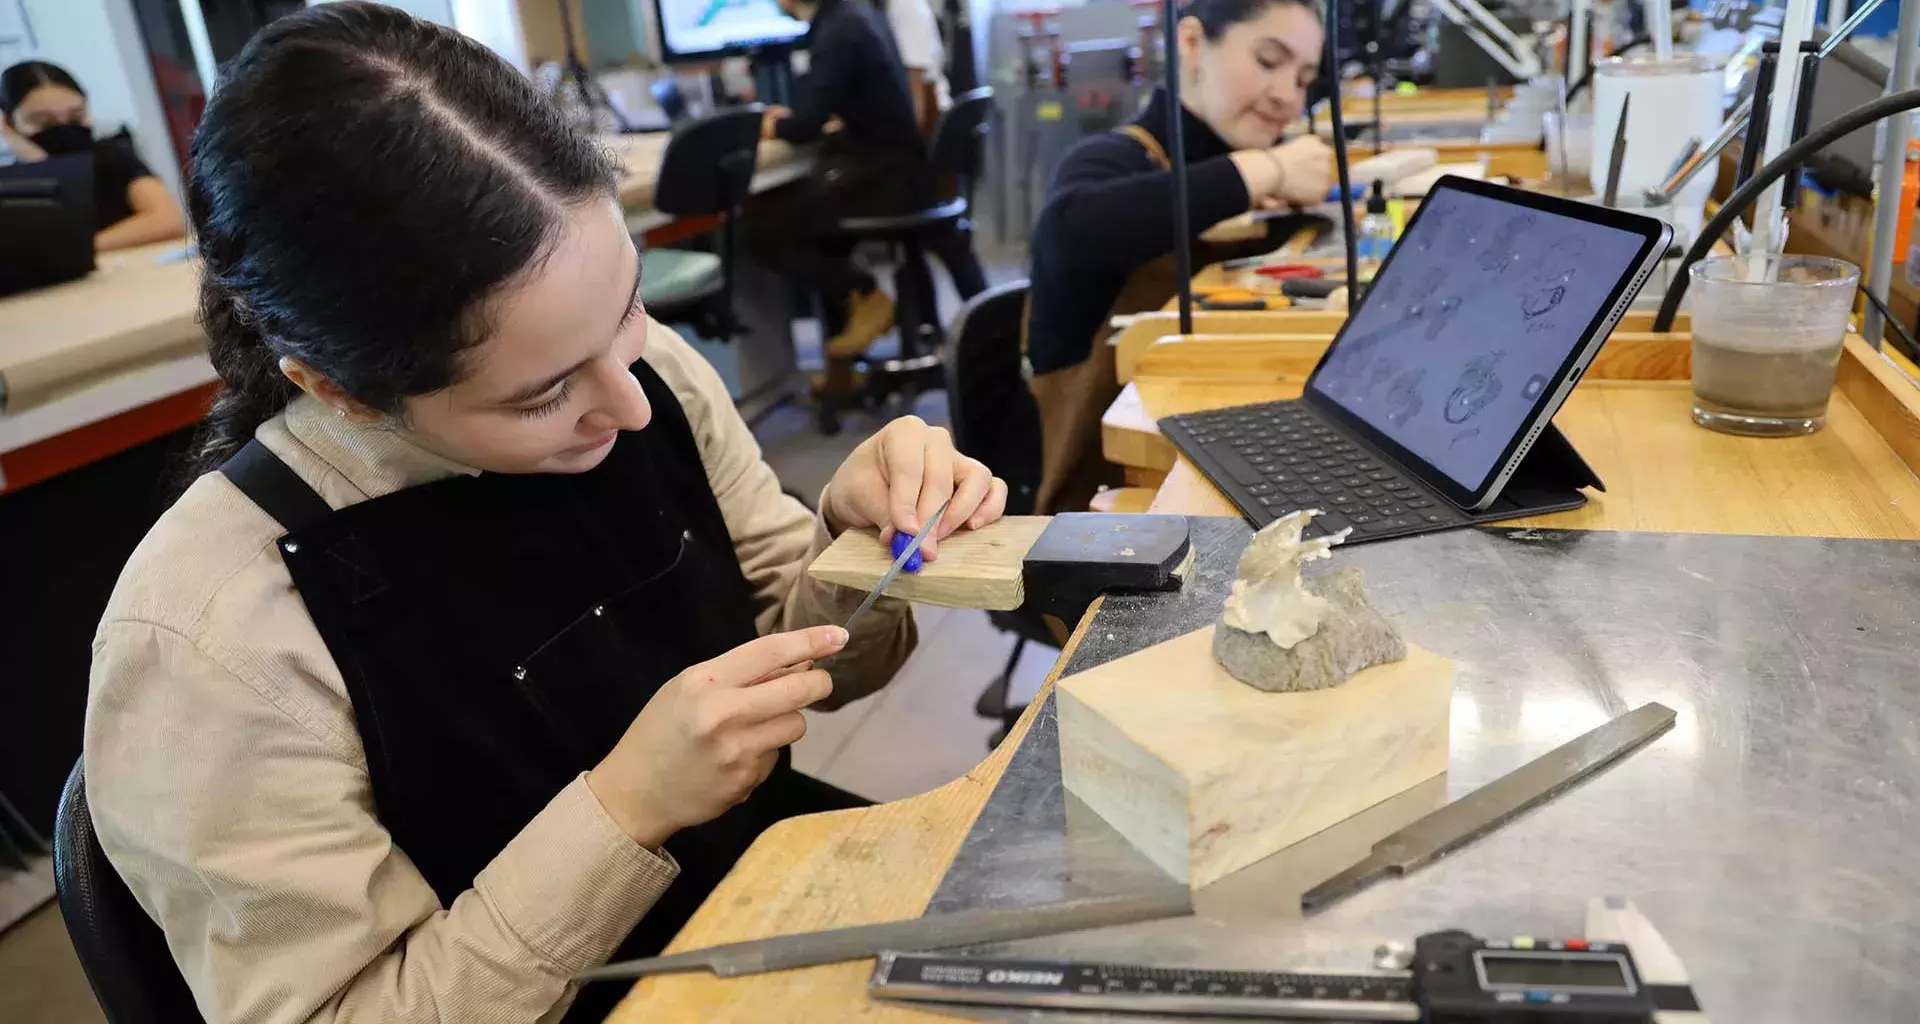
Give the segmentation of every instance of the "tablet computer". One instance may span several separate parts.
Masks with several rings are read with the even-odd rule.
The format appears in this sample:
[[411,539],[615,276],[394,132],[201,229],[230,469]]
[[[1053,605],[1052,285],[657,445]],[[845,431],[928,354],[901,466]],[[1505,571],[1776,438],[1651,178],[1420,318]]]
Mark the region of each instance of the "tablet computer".
[[1302,397],[1320,416],[1335,421],[1463,510],[1483,510],[1493,503],[1667,251],[1672,228],[1653,218],[1447,175],[1437,182],[1312,373]]

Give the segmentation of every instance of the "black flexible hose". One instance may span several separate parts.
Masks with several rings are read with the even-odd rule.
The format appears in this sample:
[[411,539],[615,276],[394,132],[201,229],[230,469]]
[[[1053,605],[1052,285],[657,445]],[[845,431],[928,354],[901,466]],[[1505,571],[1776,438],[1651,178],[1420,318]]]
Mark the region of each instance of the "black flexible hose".
[[[1340,0],[1327,0],[1325,17],[1330,30],[1327,34],[1327,72],[1329,80],[1329,114],[1332,127],[1339,193],[1345,239],[1349,310],[1356,308],[1362,290],[1358,275],[1357,238],[1349,168],[1348,151],[1342,108]],[[1380,84],[1376,80],[1374,87],[1377,93]]]
[[1898,341],[1896,347],[1911,360],[1920,360],[1920,346],[1909,331],[1893,314],[1883,301],[1876,297],[1867,286],[1868,283],[1863,275],[1858,290],[1882,317],[1883,323],[1894,328]]
[[[1809,156],[1845,135],[1890,116],[1920,107],[1920,89],[1913,89],[1879,98],[1848,111],[1790,145],[1731,194],[1689,247],[1665,296],[1653,323],[1656,332],[1669,331],[1688,288],[1690,267],[1708,254],[1719,238],[1763,191],[1789,170],[1798,166]],[[1899,184],[1882,182],[1882,202],[1898,200],[1885,194],[1889,188],[1897,190]]]
[[1164,0],[1162,11],[1165,79],[1169,102],[1168,144],[1173,190],[1174,254],[1180,289],[1178,295],[1178,323],[1180,332],[1185,336],[1193,333],[1193,300],[1191,251],[1193,243],[1189,221],[1189,193],[1184,136],[1185,113],[1181,94],[1178,25],[1182,15],[1175,0]]

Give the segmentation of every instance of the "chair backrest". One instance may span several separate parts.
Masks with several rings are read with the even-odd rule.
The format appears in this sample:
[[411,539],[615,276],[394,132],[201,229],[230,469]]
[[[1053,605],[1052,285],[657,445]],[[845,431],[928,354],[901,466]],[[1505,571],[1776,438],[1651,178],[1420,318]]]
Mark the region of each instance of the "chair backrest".
[[677,217],[722,215],[737,209],[746,198],[756,166],[763,110],[758,104],[722,111],[689,123],[674,132],[662,157],[653,204],[662,212]]
[[960,95],[943,115],[935,131],[930,150],[930,163],[935,173],[955,175],[962,183],[962,193],[966,194],[972,182],[980,176],[985,160],[985,141],[988,134],[994,94],[990,87],[981,87]]
[[175,964],[160,929],[136,901],[99,846],[87,802],[83,761],[77,762],[66,783],[57,808],[53,849],[56,890],[62,914],[82,967],[110,1024],[167,1024],[202,1021],[190,991]]
[[1040,414],[1024,375],[1021,339],[1029,282],[1022,280],[989,288],[964,304],[951,325],[945,368],[951,427],[956,447],[963,453],[979,460],[1008,484],[1007,515],[1032,514],[1041,472]]

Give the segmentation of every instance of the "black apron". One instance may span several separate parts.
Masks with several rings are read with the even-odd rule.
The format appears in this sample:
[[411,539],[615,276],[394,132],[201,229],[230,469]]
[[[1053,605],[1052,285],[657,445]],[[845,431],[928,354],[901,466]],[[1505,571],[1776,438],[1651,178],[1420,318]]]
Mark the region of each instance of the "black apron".
[[[603,464],[586,474],[458,476],[333,510],[257,440],[220,469],[288,531],[278,544],[295,586],[344,678],[366,754],[376,814],[446,906],[471,886],[477,873],[568,783],[603,759],[655,691],[680,671],[756,638],[752,598],[683,411],[665,383],[643,362],[631,367],[655,410],[647,430],[622,434]],[[663,948],[765,826],[795,814],[860,805],[863,801],[793,771],[784,750],[772,775],[749,799],[712,822],[681,832],[665,843],[682,872],[619,948],[614,960],[651,955]],[[602,984],[584,988],[565,1020],[600,1020],[625,993],[626,985]]]
[[[1099,489],[1123,484],[1121,468],[1106,461],[1102,450],[1101,425],[1104,413],[1120,395],[1115,353],[1108,341],[1114,333],[1112,318],[1162,309],[1180,293],[1182,282],[1175,253],[1170,252],[1136,267],[1114,300],[1092,340],[1088,360],[1030,377],[1029,386],[1041,413],[1042,471],[1035,502],[1035,514],[1085,511]],[[1266,254],[1278,246],[1264,236],[1246,241],[1218,243],[1195,237],[1190,244],[1190,268],[1195,272],[1228,259]],[[1137,122],[1113,130],[1138,142],[1158,170],[1171,171],[1171,160],[1157,138]],[[1031,316],[1031,297],[1021,320],[1023,352]]]

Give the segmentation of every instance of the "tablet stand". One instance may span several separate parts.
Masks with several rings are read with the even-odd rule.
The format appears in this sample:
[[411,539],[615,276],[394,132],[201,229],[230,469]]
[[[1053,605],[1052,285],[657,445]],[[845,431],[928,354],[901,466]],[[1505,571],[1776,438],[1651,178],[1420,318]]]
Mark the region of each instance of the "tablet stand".
[[1526,515],[1560,511],[1581,507],[1587,499],[1580,489],[1588,487],[1605,492],[1604,483],[1558,428],[1549,422],[1492,504],[1484,510],[1463,510],[1475,523],[1487,523]]

